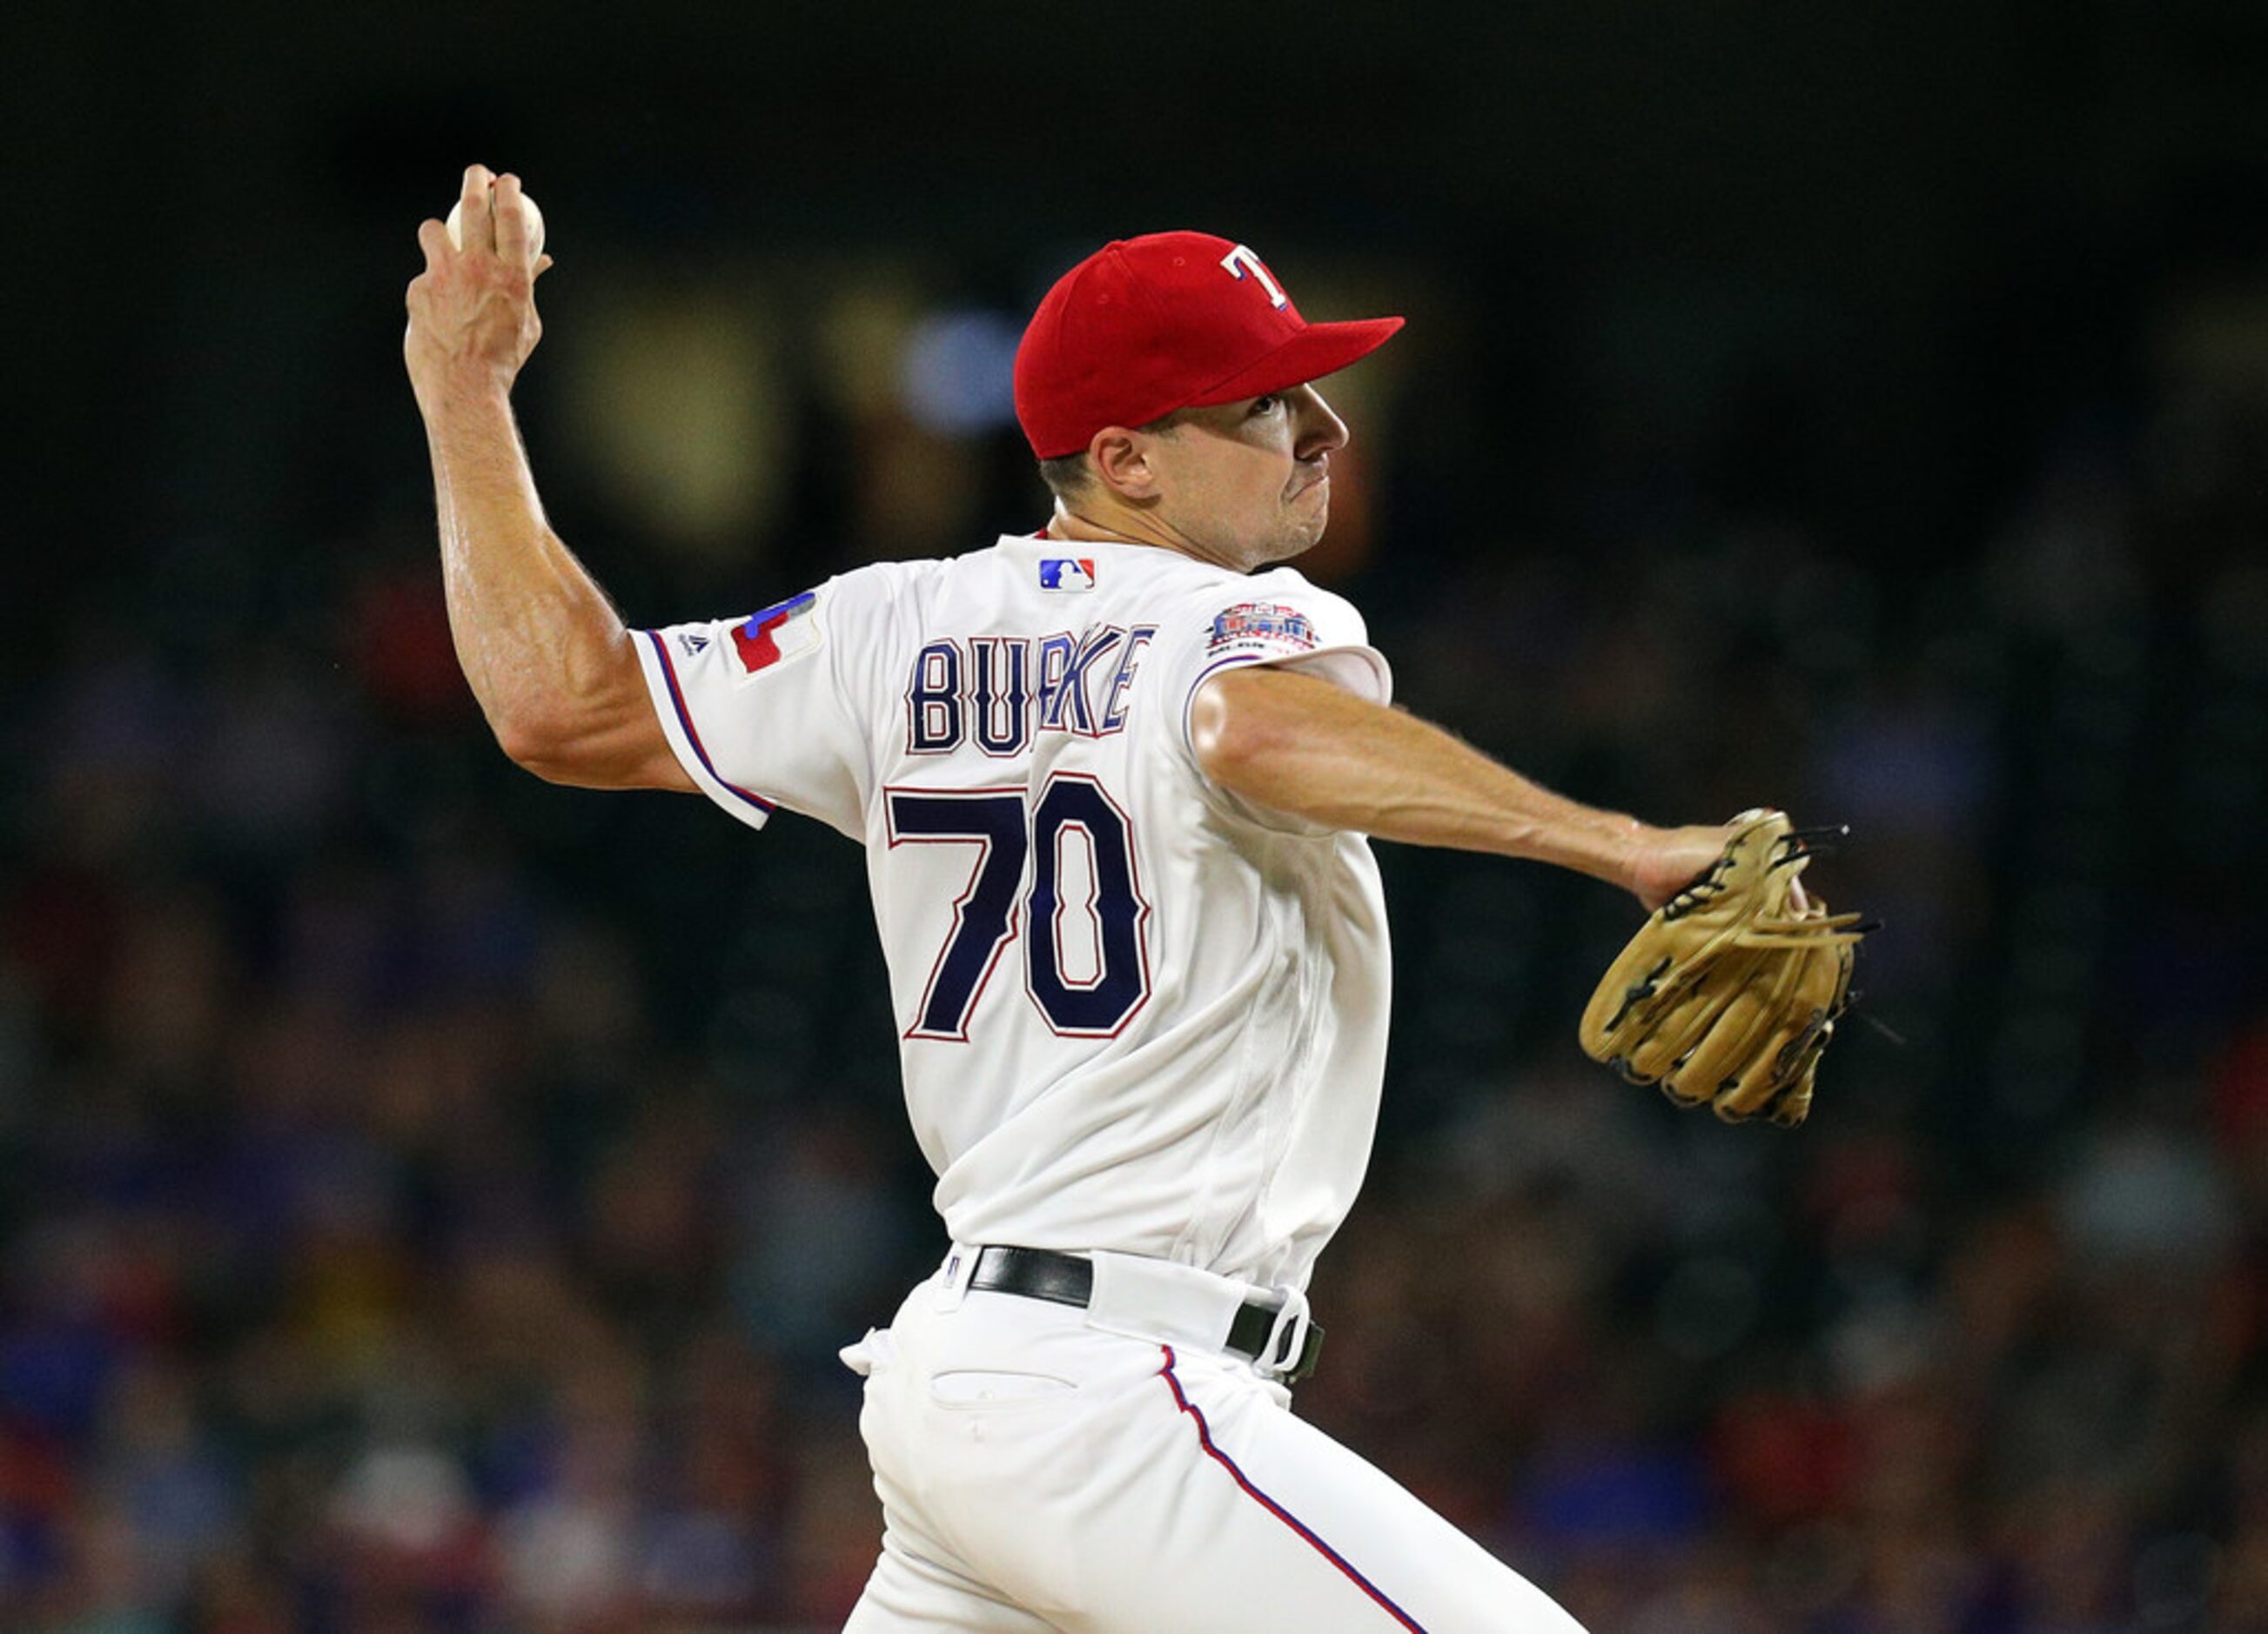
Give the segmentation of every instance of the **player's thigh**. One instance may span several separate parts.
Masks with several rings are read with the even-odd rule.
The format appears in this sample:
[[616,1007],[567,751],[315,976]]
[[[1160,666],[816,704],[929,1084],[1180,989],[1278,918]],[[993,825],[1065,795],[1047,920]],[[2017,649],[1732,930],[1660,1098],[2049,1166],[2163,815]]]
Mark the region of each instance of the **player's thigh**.
[[896,1527],[887,1527],[880,1556],[843,1634],[1055,1634],[1055,1626],[1010,1603],[969,1577],[909,1549]]
[[1368,1462],[1280,1408],[1236,1369],[1190,1359],[1160,1369],[1137,1433],[1112,1441],[1094,1473],[1093,1491],[1123,1495],[1094,1518],[1108,1528],[1086,1556],[1079,1618],[1065,1626],[1094,1634],[1204,1633],[1271,1627],[1463,1634],[1513,1630],[1580,1634],[1580,1625],[1550,1598]]

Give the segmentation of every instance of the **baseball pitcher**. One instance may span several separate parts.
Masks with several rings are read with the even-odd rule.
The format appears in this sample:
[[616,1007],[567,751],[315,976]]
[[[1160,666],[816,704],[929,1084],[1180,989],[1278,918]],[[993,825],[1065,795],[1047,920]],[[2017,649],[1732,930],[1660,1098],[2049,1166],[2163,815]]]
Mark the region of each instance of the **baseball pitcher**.
[[1313,1266],[1356,1196],[1371,1149],[1386,1049],[1390,974],[1386,916],[1367,836],[1499,853],[1581,870],[1660,908],[1720,854],[1726,828],[1657,828],[1553,795],[1389,703],[1392,677],[1354,607],[1286,566],[1322,536],[1345,425],[1314,384],[1384,343],[1402,321],[1307,322],[1270,268],[1242,244],[1186,231],[1113,242],[1066,272],[1032,316],[1015,364],[1016,409],[1056,502],[1045,526],[947,559],[875,563],[736,617],[631,630],[545,519],[508,399],[540,333],[519,182],[475,166],[463,181],[460,249],[435,219],[419,231],[427,266],[409,288],[406,360],[430,437],[449,608],[461,664],[505,753],[556,783],[700,792],[755,828],[782,806],[830,825],[865,848],[900,1035],[905,1097],[950,1247],[888,1322],[843,1352],[865,1380],[863,1424],[887,1529],[853,1630],[1572,1630],[1565,1612],[1382,1473],[1293,1414],[1292,1389],[1317,1364],[1322,1329],[1305,1295]]

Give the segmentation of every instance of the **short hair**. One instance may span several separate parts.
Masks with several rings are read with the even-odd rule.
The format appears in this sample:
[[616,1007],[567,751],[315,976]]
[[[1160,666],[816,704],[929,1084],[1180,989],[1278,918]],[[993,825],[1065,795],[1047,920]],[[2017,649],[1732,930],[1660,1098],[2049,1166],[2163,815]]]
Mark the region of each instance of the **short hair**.
[[[1038,469],[1042,481],[1055,497],[1067,500],[1076,498],[1086,490],[1092,480],[1087,452],[1085,447],[1068,454],[1038,460]],[[1174,431],[1191,416],[1189,408],[1178,408],[1133,429],[1147,433],[1162,434]]]
[[1039,460],[1038,468],[1042,480],[1053,496],[1069,501],[1086,491],[1090,481],[1086,452],[1083,449],[1070,454]]

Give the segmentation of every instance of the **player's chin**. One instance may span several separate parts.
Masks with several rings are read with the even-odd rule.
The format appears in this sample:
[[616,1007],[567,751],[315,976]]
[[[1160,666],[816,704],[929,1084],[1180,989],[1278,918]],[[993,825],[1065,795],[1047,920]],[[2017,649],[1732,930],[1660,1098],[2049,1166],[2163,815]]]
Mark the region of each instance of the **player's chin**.
[[1318,512],[1309,516],[1289,521],[1278,532],[1274,544],[1266,556],[1265,560],[1280,562],[1292,559],[1311,549],[1320,542],[1326,530],[1327,516]]

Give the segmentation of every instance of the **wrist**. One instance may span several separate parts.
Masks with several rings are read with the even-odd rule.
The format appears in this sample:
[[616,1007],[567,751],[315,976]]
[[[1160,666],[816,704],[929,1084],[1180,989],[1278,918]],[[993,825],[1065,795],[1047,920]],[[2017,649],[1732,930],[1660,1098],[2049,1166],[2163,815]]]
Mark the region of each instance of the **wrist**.
[[1514,819],[1492,848],[1508,855],[1545,863],[1629,889],[1643,874],[1645,861],[1656,832],[1632,816],[1562,803],[1559,810],[1550,813],[1526,813]]
[[479,358],[443,357],[412,363],[409,372],[413,390],[422,411],[429,417],[461,408],[491,410],[508,404],[515,372]]
[[1609,868],[1600,876],[1607,882],[1633,893],[1641,893],[1646,875],[1646,864],[1661,832],[1631,815],[1615,813],[1609,815],[1610,850]]

